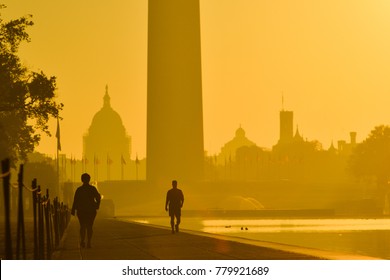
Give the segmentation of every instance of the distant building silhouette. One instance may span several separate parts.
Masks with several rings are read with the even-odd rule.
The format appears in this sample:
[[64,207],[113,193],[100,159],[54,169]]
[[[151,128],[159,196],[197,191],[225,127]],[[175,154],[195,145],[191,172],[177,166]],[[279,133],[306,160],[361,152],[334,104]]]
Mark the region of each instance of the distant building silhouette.
[[294,137],[294,139],[293,140],[297,142],[298,141],[304,141],[303,136],[300,135],[298,127],[297,126],[296,131]]
[[241,148],[242,147],[247,147],[256,146],[256,144],[252,141],[247,138],[245,130],[240,126],[236,131],[235,133],[235,137],[231,140],[226,143],[221,149],[221,151],[217,158],[217,163],[221,165],[222,165],[229,161],[235,161],[237,149]]
[[341,156],[343,154],[349,156],[352,152],[352,151],[356,146],[357,144],[356,139],[357,133],[355,132],[350,132],[350,143],[348,143],[344,140],[339,140],[338,143],[338,152]]
[[147,180],[162,184],[169,184],[173,178],[185,183],[191,181],[203,181],[204,152],[202,98],[201,61],[200,26],[200,13],[199,0],[149,0],[148,11],[148,46],[147,97]]
[[280,113],[280,126],[279,128],[280,132],[280,136],[278,141],[276,145],[274,145],[273,150],[276,151],[285,151],[295,149],[298,144],[302,144],[305,141],[301,135],[297,125],[296,131],[294,136],[293,131],[293,111],[287,111],[283,109]]
[[293,139],[293,112],[291,111],[287,111],[284,110],[280,111],[280,134],[279,143],[287,143],[292,141]]
[[245,136],[245,132],[242,128],[238,128],[233,139],[229,141],[221,148],[221,152],[217,155],[206,155],[205,176],[205,181],[236,181],[249,182],[275,180],[293,180],[294,182],[305,183],[311,182],[322,183],[335,183],[346,182],[350,179],[347,170],[347,163],[355,148],[358,144],[356,140],[356,132],[350,132],[350,141],[341,140],[337,142],[337,146],[334,145],[333,141],[328,149],[323,149],[322,144],[316,140],[309,140],[303,137],[297,126],[293,134],[293,111],[288,111],[282,110],[280,113],[280,138],[271,150],[263,147],[259,147]]
[[[91,173],[92,181],[96,180],[100,181],[105,180],[118,180],[122,179],[122,172],[123,164],[125,163],[129,164],[130,160],[131,150],[130,151],[131,139],[127,134],[122,122],[120,115],[111,107],[110,98],[108,91],[108,87],[106,87],[106,91],[103,99],[104,101],[103,106],[95,115],[89,128],[87,133],[83,137],[83,165],[84,172]],[[127,174],[125,171],[124,179],[129,179]]]
[[332,140],[330,147],[328,148],[328,152],[334,154],[338,153],[337,152],[337,150],[334,146],[334,144]]

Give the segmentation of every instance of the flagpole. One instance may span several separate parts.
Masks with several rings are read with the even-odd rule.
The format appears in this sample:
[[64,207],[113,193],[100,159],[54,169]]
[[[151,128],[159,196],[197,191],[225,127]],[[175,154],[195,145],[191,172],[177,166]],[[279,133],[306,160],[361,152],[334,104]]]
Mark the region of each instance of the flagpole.
[[57,194],[59,198],[60,188],[60,179],[59,164],[59,150],[57,145],[56,158],[57,156],[57,182],[58,180],[57,193]]
[[108,180],[112,179],[110,177],[111,172],[110,171],[111,165],[112,161],[111,163],[111,157],[110,159],[109,154],[107,154],[107,163],[106,161],[107,167],[107,180]]
[[96,177],[97,175],[96,158],[96,156],[94,153],[94,181],[97,181]]
[[124,166],[123,168],[124,162],[123,156],[121,153],[121,179],[123,182],[124,178]]
[[73,182],[72,186],[73,188],[73,184],[75,183],[76,170],[77,166],[77,162],[76,158],[74,158],[74,162],[73,177]]
[[136,181],[138,181],[138,163],[136,163]]
[[60,130],[59,119],[57,116],[57,128],[56,133],[57,143],[56,148],[57,166],[57,179],[58,183],[57,190],[57,195],[60,199],[60,179],[59,162],[59,151],[61,150],[60,135]]
[[135,165],[136,169],[136,181],[138,181],[138,166],[139,162],[138,155],[136,155],[136,159],[135,163],[136,167]]
[[74,173],[74,165],[73,160],[73,156],[71,153],[70,164],[71,169],[70,172],[70,180],[72,183],[73,185]]
[[121,159],[121,179],[123,182],[124,178],[124,171],[123,168],[124,170],[123,166],[123,162]]

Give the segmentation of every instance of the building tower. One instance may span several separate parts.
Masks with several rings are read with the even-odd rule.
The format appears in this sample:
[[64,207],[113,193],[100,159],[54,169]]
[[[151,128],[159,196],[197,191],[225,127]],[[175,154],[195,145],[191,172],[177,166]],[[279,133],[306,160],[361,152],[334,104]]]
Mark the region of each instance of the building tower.
[[161,184],[166,184],[175,179],[187,182],[201,181],[203,176],[203,164],[204,158],[203,135],[202,96],[201,65],[200,23],[200,13],[199,0],[149,0],[148,13],[148,35],[147,90],[147,180]]
[[280,111],[280,136],[279,143],[286,143],[292,141],[293,137],[293,112],[291,111],[287,111],[284,110]]

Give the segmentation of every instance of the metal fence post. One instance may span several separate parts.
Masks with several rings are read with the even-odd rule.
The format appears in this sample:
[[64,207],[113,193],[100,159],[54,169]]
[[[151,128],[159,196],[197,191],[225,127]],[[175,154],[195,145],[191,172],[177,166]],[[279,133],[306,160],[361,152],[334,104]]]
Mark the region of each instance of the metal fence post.
[[61,215],[60,210],[59,204],[58,197],[56,197],[53,202],[54,213],[53,220],[55,244],[56,249],[59,245],[60,241],[60,213]]
[[32,193],[33,213],[33,218],[34,236],[34,258],[36,261],[39,257],[38,234],[37,215],[37,180],[35,177],[32,182],[32,189],[33,189]]
[[6,259],[13,259],[12,248],[11,230],[10,219],[10,165],[10,160],[8,159],[4,159],[6,160],[2,160],[2,165],[3,187],[4,196],[5,218],[5,255]]
[[24,168],[23,164],[21,164],[18,176],[18,187],[19,191],[18,200],[18,213],[17,234],[16,255],[16,259],[19,259],[20,249],[20,243],[22,243],[22,249],[23,259],[26,259],[26,255],[25,234],[24,220],[23,203],[23,174]]
[[44,229],[43,210],[42,199],[41,188],[42,187],[38,186],[38,194],[37,198],[38,202],[38,230],[39,254],[39,259],[43,260],[44,258]]
[[49,190],[47,189],[46,193],[45,210],[45,214],[46,232],[46,248],[47,256],[46,254],[47,259],[50,259],[51,257],[51,234],[50,215],[50,207]]

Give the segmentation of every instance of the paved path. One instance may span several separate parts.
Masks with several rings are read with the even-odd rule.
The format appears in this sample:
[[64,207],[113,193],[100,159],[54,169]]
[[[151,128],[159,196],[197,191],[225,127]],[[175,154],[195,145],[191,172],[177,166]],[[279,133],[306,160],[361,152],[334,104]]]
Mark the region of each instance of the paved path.
[[79,226],[76,218],[73,217],[59,248],[53,255],[53,259],[62,260],[151,260],[159,259],[164,260],[211,260],[242,259],[253,260],[257,259],[276,260],[291,260],[340,259],[362,259],[358,256],[350,256],[302,248],[265,242],[259,242],[189,231],[182,231],[176,234],[172,234],[170,229],[127,222],[116,219],[96,219],[94,226],[94,236],[92,242],[92,248],[79,248]]

